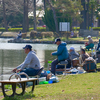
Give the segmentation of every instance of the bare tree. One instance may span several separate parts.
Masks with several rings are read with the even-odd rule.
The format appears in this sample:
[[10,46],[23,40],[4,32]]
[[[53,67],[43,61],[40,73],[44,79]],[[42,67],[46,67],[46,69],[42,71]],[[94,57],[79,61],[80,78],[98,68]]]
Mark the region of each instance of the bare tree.
[[53,13],[55,24],[56,31],[59,35],[58,24],[56,17],[57,19],[56,14],[56,13],[55,9],[51,3],[50,0],[46,0],[48,3],[53,12]]
[[4,26],[6,30],[7,32],[8,30],[6,18],[6,14],[5,5],[5,1],[4,0],[2,1],[3,3],[3,14]]

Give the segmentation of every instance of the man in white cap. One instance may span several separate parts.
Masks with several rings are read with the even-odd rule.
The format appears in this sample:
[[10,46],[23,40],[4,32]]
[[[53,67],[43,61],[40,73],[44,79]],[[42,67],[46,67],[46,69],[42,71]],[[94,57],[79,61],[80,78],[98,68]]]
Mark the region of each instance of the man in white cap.
[[89,52],[89,49],[94,47],[94,44],[92,39],[90,35],[88,36],[87,37],[89,41],[86,43],[85,42],[86,46],[86,50],[87,48]]
[[79,54],[76,52],[75,51],[74,47],[70,47],[69,54],[71,60],[75,59],[75,58],[79,59]]

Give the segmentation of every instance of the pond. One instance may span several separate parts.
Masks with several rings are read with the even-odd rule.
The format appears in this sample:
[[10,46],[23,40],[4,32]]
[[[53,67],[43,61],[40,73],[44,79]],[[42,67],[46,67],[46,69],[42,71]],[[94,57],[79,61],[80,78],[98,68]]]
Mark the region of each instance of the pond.
[[[0,75],[6,73],[10,72],[11,70],[23,62],[26,56],[26,54],[25,54],[23,49],[22,48],[28,43],[10,43],[6,42],[10,39],[6,39],[2,38],[0,40]],[[43,65],[46,69],[47,68],[47,64],[46,60],[52,60],[56,58],[55,56],[51,56],[51,52],[56,51],[57,47],[55,44],[31,44],[33,48],[33,49],[36,53],[40,61],[42,67]],[[68,50],[72,45],[75,49],[76,50],[78,50],[76,51],[80,50],[80,46],[84,46],[84,44],[68,44],[67,46]],[[2,75],[2,77],[0,76],[1,79],[7,79],[9,76],[9,74],[5,75]]]

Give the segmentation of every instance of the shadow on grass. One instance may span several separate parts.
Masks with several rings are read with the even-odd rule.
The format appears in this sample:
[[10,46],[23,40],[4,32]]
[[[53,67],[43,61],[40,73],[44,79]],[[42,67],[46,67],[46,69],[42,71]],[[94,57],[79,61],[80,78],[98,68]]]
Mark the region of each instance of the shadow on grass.
[[36,96],[32,93],[26,93],[23,95],[19,96],[15,95],[14,97],[6,97],[3,99],[1,100],[20,100],[31,99],[35,97]]

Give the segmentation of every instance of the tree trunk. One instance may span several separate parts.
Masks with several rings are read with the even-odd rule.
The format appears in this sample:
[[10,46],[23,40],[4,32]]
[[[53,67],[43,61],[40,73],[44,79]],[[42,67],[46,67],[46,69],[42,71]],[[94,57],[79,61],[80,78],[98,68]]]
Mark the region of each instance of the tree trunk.
[[36,31],[37,30],[37,26],[36,13],[36,0],[33,0],[33,4],[34,12],[33,10],[34,16],[34,30]]
[[93,20],[94,22],[93,17],[93,3],[91,6],[91,27],[93,27]]
[[87,0],[88,4],[87,2],[87,26],[89,30],[89,0]]
[[81,12],[81,16],[82,14],[83,21],[80,26],[80,29],[86,29],[86,5],[85,0],[81,0],[81,5],[82,5],[84,10],[82,11]]
[[28,8],[29,0],[27,0],[26,9],[26,26],[28,32],[29,30],[29,25],[28,12]]
[[23,24],[23,32],[25,32],[29,31],[29,25],[28,12],[28,5],[29,1],[28,0],[24,0],[24,11]]
[[3,0],[3,14],[4,26],[6,30],[7,32],[8,30],[8,28],[6,18],[6,14],[5,5],[5,1]]
[[24,0],[24,9],[23,22],[23,32],[26,32],[26,0]]
[[56,31],[59,35],[58,24],[57,20],[56,17],[57,19],[55,9],[51,4],[49,0],[47,0],[47,1],[53,12],[53,13],[55,24]]
[[46,1],[44,0],[44,11],[46,8]]

